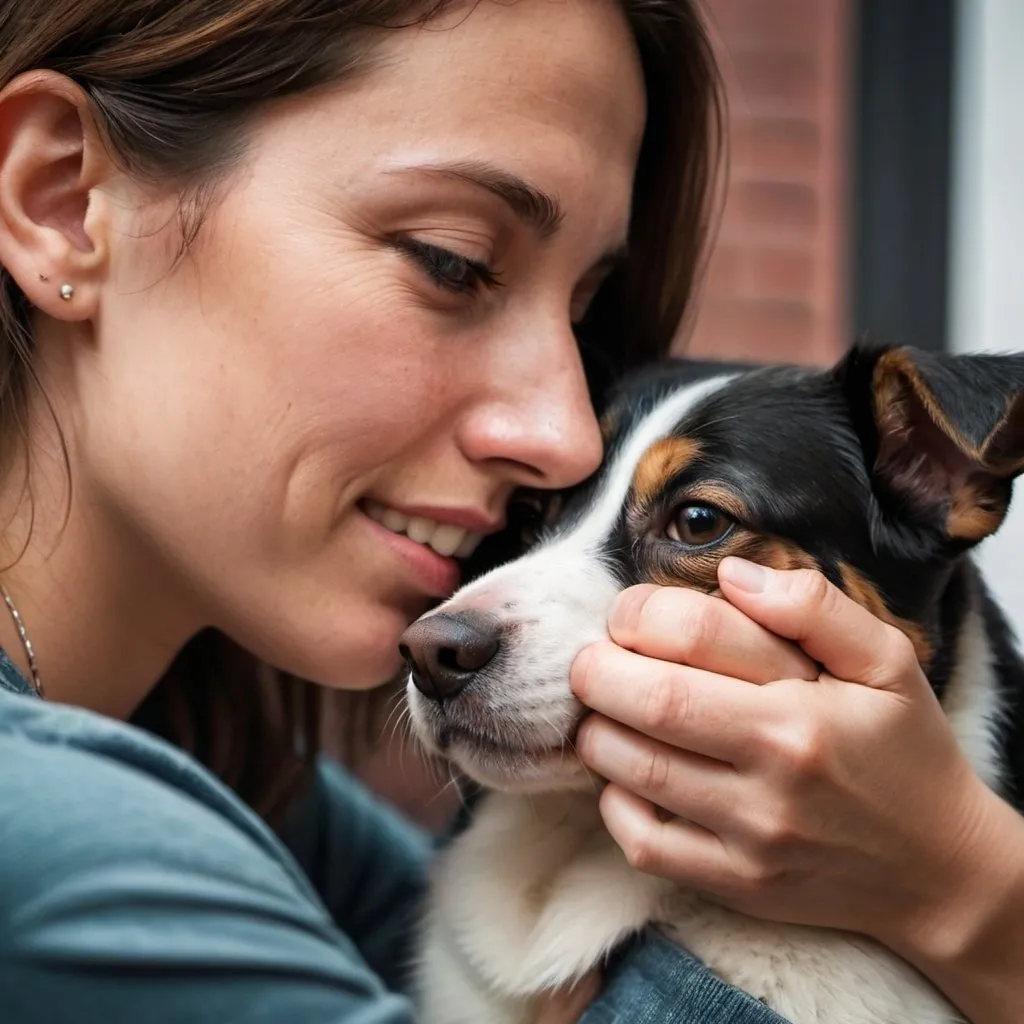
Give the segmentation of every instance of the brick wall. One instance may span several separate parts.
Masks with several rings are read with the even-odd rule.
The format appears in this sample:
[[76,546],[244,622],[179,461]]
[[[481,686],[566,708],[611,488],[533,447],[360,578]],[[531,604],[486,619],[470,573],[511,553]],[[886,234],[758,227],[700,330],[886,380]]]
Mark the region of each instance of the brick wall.
[[727,196],[718,242],[709,267],[696,326],[686,348],[691,353],[717,358],[829,362],[846,346],[846,178],[852,0],[703,0],[716,40],[728,94],[731,162]]

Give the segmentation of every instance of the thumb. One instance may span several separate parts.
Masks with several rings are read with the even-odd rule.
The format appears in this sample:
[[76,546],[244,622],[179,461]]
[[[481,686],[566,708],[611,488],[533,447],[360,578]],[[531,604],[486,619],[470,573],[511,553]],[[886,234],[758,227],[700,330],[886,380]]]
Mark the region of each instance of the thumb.
[[830,583],[821,573],[810,570],[776,570],[735,557],[727,557],[719,565],[719,583],[724,596],[753,620],[780,636],[794,641],[832,676],[880,688],[899,690],[913,689],[923,677],[914,643],[895,626],[882,621]]

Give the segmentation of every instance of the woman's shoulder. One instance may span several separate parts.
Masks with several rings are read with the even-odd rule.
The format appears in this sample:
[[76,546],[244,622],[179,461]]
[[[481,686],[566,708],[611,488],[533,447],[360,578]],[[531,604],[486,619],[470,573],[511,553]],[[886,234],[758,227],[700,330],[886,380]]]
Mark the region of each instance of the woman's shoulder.
[[77,708],[56,705],[0,687],[0,818],[5,824],[5,840],[0,846],[0,907],[12,894],[21,898],[29,888],[53,886],[62,879],[94,870],[111,871],[134,861],[155,870],[180,865],[213,873],[225,866],[260,877],[259,882],[305,898],[312,893],[307,881],[277,838],[258,817],[214,777],[183,752],[141,730]]
[[54,705],[0,686],[0,823],[0,991],[5,991],[5,1022],[36,1020],[44,1004],[46,1020],[88,1022],[219,1020],[365,1020],[370,1024],[407,1024],[412,1014],[404,1000],[387,992],[350,937],[342,933],[287,848],[241,801],[184,753],[138,729],[78,709]]

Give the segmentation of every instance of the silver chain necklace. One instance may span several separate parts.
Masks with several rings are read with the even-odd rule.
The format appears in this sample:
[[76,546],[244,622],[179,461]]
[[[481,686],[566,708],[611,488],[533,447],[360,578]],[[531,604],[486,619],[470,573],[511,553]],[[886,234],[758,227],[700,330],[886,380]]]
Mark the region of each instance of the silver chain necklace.
[[16,605],[4,585],[0,583],[0,593],[10,613],[23,646],[27,659],[32,686],[39,697],[44,697],[43,685],[38,670],[34,649]]

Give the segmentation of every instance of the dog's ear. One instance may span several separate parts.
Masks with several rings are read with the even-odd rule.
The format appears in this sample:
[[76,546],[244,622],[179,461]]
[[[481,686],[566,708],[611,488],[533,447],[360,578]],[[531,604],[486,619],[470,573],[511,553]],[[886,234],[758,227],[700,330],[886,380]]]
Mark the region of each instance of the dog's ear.
[[955,356],[903,348],[871,353],[854,350],[842,370],[846,391],[857,390],[862,420],[869,421],[873,443],[866,446],[875,491],[883,507],[909,522],[922,525],[960,548],[973,545],[997,530],[1010,503],[1013,478],[1024,471],[1024,354]]

